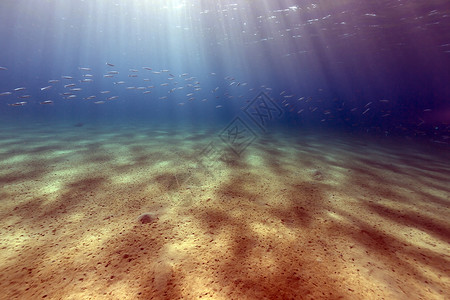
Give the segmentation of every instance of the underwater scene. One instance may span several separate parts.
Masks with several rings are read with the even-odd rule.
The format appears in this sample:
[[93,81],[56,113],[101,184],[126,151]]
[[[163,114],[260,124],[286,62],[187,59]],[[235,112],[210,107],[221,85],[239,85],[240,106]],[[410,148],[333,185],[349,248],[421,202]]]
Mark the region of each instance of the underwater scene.
[[0,299],[413,299],[448,299],[450,292],[450,1],[441,0],[1,0],[0,11]]

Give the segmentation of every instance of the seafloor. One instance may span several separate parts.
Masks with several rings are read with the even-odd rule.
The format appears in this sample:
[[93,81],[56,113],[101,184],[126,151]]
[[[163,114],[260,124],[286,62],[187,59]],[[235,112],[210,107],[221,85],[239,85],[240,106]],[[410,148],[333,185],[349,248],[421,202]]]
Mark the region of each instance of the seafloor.
[[[306,132],[274,132],[260,136],[237,157],[232,150],[224,150],[224,143],[213,130],[152,128],[148,126],[92,126],[37,126],[3,129],[0,133],[0,290],[2,299],[350,299],[443,299],[450,294],[450,171],[448,149],[439,149],[439,145],[422,145],[404,138],[359,138],[355,136]],[[138,219],[142,213],[150,213],[149,223],[141,223]]]

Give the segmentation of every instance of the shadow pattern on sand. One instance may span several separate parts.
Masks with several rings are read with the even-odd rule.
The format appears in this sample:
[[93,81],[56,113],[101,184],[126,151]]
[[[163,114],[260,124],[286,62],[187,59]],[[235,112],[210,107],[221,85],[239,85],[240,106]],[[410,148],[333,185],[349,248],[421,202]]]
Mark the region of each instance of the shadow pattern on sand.
[[[5,254],[0,267],[0,288],[8,298],[69,298],[84,297],[116,299],[132,298],[179,299],[207,297],[230,299],[325,299],[383,297],[439,297],[449,286],[435,278],[449,272],[450,259],[431,246],[419,245],[378,224],[384,223],[420,231],[448,245],[450,238],[448,219],[449,200],[419,188],[424,185],[439,192],[448,192],[445,182],[447,169],[442,166],[426,167],[427,161],[403,153],[389,158],[396,165],[367,158],[367,153],[354,151],[350,146],[333,141],[323,145],[314,140],[298,143],[295,150],[283,151],[271,147],[271,142],[264,139],[251,150],[261,156],[264,173],[254,170],[246,154],[240,157],[224,156],[214,167],[226,169],[228,173],[219,178],[203,178],[203,173],[196,173],[195,161],[179,162],[196,156],[188,151],[166,152],[148,149],[144,144],[129,145],[126,149],[130,156],[126,163],[116,163],[115,153],[109,154],[100,143],[84,150],[79,164],[87,170],[71,177],[55,195],[30,192],[29,198],[18,195],[20,202],[1,211],[2,230],[13,237],[2,248]],[[5,172],[0,178],[1,185],[15,185],[40,179],[52,171],[44,165],[59,164],[61,157],[38,165],[24,165],[23,173]],[[115,184],[114,180],[122,174],[133,174],[145,166],[149,173],[126,184]],[[158,212],[156,221],[150,224],[139,224],[136,217],[146,210]],[[168,201],[167,194],[181,198],[188,194],[196,200],[190,206],[180,206]],[[104,165],[101,174],[92,173],[88,166]],[[329,153],[330,147],[342,155],[339,160]],[[183,142],[173,139],[170,147],[180,147]],[[189,138],[195,142],[204,138],[201,133]],[[376,222],[359,214],[361,210],[366,211]],[[12,193],[2,191],[0,195],[11,198]],[[348,203],[342,200],[343,195],[354,202]],[[160,163],[165,163],[164,168],[153,169]],[[302,170],[294,174],[291,165]],[[202,183],[191,188],[190,182]],[[40,147],[37,152],[50,150]],[[201,186],[208,186],[208,191],[202,190]],[[359,284],[372,291],[367,292]]]

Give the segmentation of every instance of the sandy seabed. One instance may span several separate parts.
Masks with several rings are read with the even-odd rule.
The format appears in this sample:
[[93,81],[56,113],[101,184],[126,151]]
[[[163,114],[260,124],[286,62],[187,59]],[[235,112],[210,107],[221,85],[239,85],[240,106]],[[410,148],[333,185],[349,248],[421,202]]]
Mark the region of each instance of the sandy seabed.
[[[7,129],[0,132],[0,299],[354,299],[445,299],[450,293],[450,171],[448,149],[437,149],[438,145],[418,145],[404,139],[373,139],[300,132],[293,134],[273,133],[260,136],[238,156],[223,143],[214,131],[165,130],[142,127],[85,127]],[[137,218],[148,212],[147,223],[141,223]]]

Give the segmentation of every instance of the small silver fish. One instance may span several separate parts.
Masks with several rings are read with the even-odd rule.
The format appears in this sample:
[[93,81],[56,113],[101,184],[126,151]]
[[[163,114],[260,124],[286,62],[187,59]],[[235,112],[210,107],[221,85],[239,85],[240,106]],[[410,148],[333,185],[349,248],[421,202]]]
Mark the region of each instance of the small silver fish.
[[51,86],[46,86],[39,89],[42,91],[47,90],[53,87]]
[[106,65],[113,67],[115,66],[115,65],[107,62]]
[[53,103],[53,101],[49,100],[47,100],[39,103],[42,105],[54,104]]
[[0,70],[9,70],[5,67],[4,67],[0,66]]
[[1,94],[0,92],[0,96],[3,96],[10,95],[13,93],[9,92],[2,92]]
[[73,79],[73,77],[71,76],[62,76],[63,79]]
[[28,102],[15,102],[17,103],[7,104],[10,106],[23,106]]

